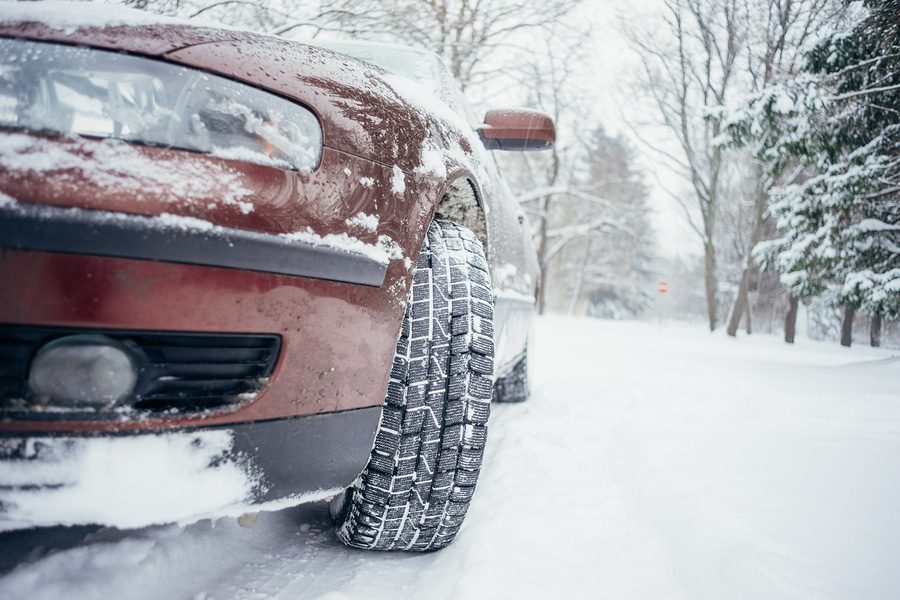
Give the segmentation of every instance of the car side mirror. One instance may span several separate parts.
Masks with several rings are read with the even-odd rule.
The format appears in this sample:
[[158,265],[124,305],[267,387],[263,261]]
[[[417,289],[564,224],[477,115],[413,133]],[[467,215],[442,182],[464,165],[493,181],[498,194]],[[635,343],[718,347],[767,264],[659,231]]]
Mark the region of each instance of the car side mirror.
[[490,150],[525,151],[550,149],[554,146],[556,135],[554,120],[545,113],[534,110],[518,108],[489,110],[485,115],[484,123],[479,129],[479,134],[486,148]]

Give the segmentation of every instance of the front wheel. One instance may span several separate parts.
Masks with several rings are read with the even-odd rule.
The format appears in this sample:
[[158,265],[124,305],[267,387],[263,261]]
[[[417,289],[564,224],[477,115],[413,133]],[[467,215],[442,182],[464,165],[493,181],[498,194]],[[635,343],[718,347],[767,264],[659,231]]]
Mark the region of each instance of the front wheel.
[[368,465],[353,486],[332,503],[332,515],[336,523],[338,537],[349,546],[368,549],[424,551],[437,550],[449,544],[458,532],[474,492],[484,452],[493,381],[493,294],[483,247],[472,231],[443,219],[434,219],[428,230],[425,243],[419,256],[394,359],[382,416]]

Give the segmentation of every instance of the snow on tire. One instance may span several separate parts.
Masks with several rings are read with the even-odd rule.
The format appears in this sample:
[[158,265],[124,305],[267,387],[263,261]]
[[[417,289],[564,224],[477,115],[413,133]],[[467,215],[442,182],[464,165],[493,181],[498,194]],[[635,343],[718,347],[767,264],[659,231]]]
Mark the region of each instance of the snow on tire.
[[440,549],[453,541],[466,514],[478,477],[485,444],[493,381],[493,294],[483,247],[472,231],[446,220],[436,219],[431,223],[418,261],[393,364],[381,420],[368,465],[352,487],[331,506],[339,539],[350,546],[367,549],[425,551]]

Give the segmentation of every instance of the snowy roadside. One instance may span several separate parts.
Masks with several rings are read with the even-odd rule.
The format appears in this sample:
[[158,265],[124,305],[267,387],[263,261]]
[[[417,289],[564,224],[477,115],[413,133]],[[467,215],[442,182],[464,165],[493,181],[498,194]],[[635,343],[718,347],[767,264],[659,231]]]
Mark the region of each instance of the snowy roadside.
[[597,598],[892,598],[900,596],[900,460],[900,353],[801,341],[792,348],[767,335],[734,340],[689,326],[545,318],[538,321],[534,397],[525,405],[495,406],[487,462],[467,521],[457,541],[448,549],[429,555],[376,554],[345,549],[330,534],[325,506],[317,504],[262,515],[255,529],[241,529],[233,519],[130,531],[61,528],[0,535],[0,568],[20,564],[0,579],[0,598],[467,598]]

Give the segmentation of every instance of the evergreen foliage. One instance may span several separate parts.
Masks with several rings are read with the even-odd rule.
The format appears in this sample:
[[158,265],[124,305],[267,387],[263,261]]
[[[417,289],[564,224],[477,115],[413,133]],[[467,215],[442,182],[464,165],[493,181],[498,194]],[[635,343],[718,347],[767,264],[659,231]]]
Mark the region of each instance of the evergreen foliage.
[[756,251],[764,263],[780,272],[784,284],[795,296],[813,296],[833,287],[837,303],[891,319],[900,318],[900,0],[869,0],[863,17],[821,40],[809,53],[802,73],[768,87],[728,118],[728,132],[732,143],[751,145],[771,175],[781,181],[771,192],[770,213],[776,218],[781,237],[761,244]]

